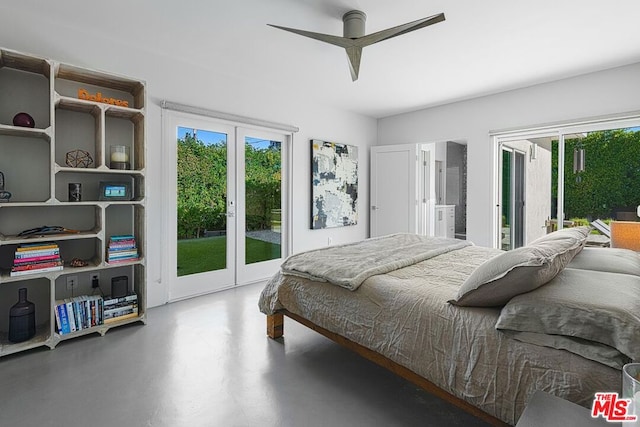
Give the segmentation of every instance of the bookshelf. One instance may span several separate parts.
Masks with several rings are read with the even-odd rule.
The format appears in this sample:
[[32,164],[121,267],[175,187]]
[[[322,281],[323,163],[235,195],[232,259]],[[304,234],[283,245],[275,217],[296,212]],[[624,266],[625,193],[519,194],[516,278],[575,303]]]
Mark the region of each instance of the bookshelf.
[[[10,200],[0,203],[0,357],[38,347],[53,348],[62,341],[93,333],[103,335],[111,328],[135,322],[146,322],[146,288],[145,255],[146,251],[145,174],[145,122],[146,90],[144,81],[75,66],[7,49],[0,48],[0,134],[0,170],[5,176],[5,190],[11,193]],[[56,324],[56,306],[61,300],[94,295],[110,296],[112,278],[126,276],[129,292],[137,294],[137,314],[61,335]],[[64,264],[62,270],[48,271],[34,270],[28,274],[11,274],[19,247],[54,241]],[[18,291],[27,287],[28,300],[35,304],[36,335],[18,344],[8,341],[10,308],[18,301]],[[108,263],[109,240],[115,235],[132,235],[137,245],[138,257],[114,263]],[[86,168],[67,164],[67,153],[80,149],[90,155],[92,161]],[[74,232],[25,236],[19,234],[25,230],[45,226],[61,226]],[[104,197],[104,182],[120,184],[128,190],[126,199]],[[20,112],[26,112],[35,120],[35,128],[15,126],[12,118]],[[69,186],[73,182],[81,185],[81,201],[69,201]],[[120,146],[125,154],[114,157],[110,147]],[[87,264],[75,268],[69,263],[76,258]],[[91,278],[98,275],[100,288],[93,288]]]

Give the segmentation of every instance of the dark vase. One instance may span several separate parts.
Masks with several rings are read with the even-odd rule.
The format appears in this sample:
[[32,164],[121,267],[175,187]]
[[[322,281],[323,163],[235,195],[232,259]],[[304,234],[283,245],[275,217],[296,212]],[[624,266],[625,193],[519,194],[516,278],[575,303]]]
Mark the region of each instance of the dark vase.
[[35,305],[31,302],[27,300],[27,288],[19,288],[19,301],[11,307],[10,311],[9,328],[8,341],[15,343],[26,341],[35,336]]

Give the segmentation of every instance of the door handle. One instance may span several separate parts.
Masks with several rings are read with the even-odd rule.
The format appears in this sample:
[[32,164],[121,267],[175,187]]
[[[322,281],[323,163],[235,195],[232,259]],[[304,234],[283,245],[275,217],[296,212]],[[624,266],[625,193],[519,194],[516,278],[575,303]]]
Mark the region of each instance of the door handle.
[[371,210],[376,211],[374,210],[378,210],[380,209],[376,206],[371,206]]

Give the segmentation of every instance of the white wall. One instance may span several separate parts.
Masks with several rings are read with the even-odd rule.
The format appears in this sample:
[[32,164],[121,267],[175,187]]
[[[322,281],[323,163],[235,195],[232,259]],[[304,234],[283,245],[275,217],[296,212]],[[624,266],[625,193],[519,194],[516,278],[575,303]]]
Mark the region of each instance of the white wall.
[[378,145],[418,143],[448,140],[465,140],[468,144],[468,199],[467,238],[479,245],[493,246],[493,228],[490,223],[494,210],[494,186],[493,182],[494,150],[489,137],[490,131],[522,127],[530,127],[534,125],[640,110],[640,63],[530,87],[385,118],[378,120]]
[[[161,276],[162,231],[161,222],[162,203],[161,172],[161,110],[158,104],[162,99],[219,111],[298,126],[300,130],[293,138],[293,230],[294,248],[296,252],[326,245],[329,237],[337,244],[362,239],[368,236],[369,222],[369,147],[376,143],[376,120],[341,110],[319,107],[306,100],[304,93],[289,92],[284,88],[272,88],[266,81],[257,82],[240,80],[228,69],[238,64],[225,64],[221,53],[220,71],[199,68],[197,58],[188,64],[174,61],[169,51],[164,54],[151,53],[136,49],[135,36],[130,43],[124,44],[109,38],[109,31],[118,31],[117,26],[101,31],[82,33],[73,27],[73,11],[69,10],[69,21],[64,25],[31,15],[26,21],[23,16],[0,20],[0,43],[2,47],[33,54],[71,64],[146,80],[149,105],[147,111],[147,210],[148,216],[147,269],[149,306],[166,303],[166,283]],[[310,142],[312,138],[350,144],[359,146],[359,221],[356,226],[315,231],[310,229]],[[97,18],[96,26],[103,24]],[[209,51],[206,55],[217,55]]]

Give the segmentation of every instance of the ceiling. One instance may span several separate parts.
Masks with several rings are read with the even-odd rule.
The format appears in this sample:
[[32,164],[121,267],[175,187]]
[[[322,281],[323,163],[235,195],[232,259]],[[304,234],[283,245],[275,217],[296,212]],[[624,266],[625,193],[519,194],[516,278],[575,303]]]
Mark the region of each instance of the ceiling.
[[[62,9],[57,2],[22,0],[5,4],[5,8],[37,9],[48,20],[56,20],[78,30],[95,31],[97,22],[115,23],[121,31],[110,31],[109,37],[130,44],[133,34],[136,48],[194,63],[218,75],[233,75],[234,81],[262,81],[285,94],[303,94],[309,101],[377,118],[527,86],[640,61],[640,2],[636,0],[540,0],[527,2],[508,0],[433,0],[428,2],[415,0],[194,0],[184,2],[161,0],[113,0],[108,2],[64,1],[70,6]],[[363,52],[359,80],[352,83],[344,49],[267,26],[271,24],[342,36],[342,15],[353,8],[367,13],[366,34],[443,12],[446,21],[366,47]],[[68,17],[70,7],[77,11],[76,19]]]

